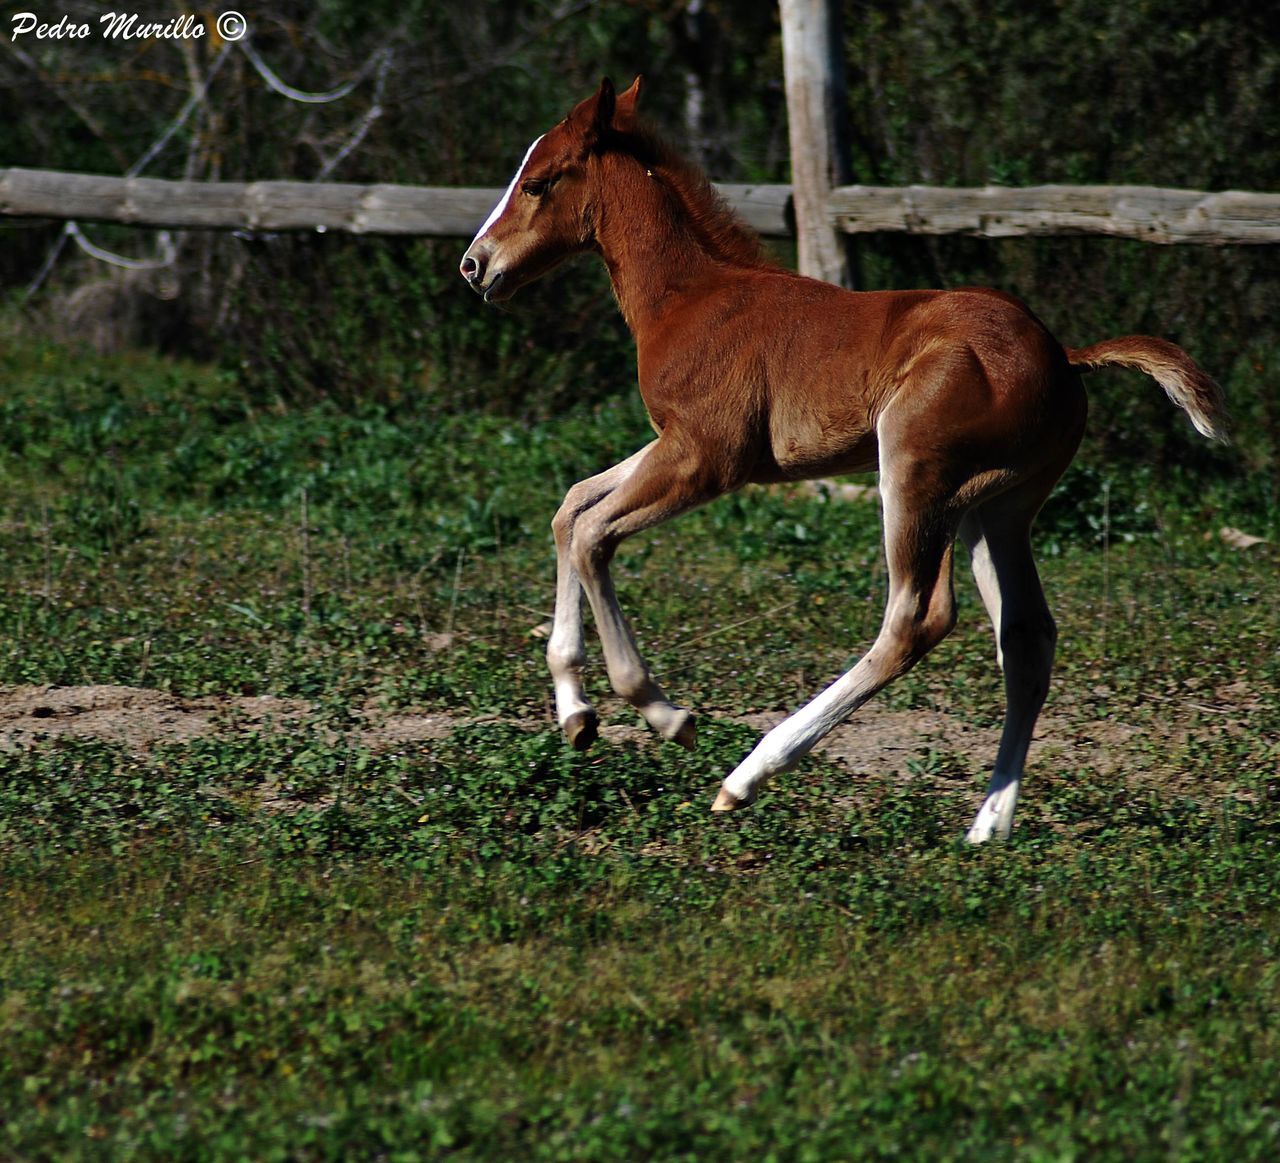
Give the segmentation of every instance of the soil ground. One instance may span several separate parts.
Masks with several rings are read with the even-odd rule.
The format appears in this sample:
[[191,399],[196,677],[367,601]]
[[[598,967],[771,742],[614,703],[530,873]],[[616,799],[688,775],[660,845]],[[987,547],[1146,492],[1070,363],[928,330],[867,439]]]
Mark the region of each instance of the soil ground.
[[[183,698],[160,690],[111,685],[27,686],[0,690],[0,751],[26,748],[62,738],[100,739],[136,752],[216,734],[265,733],[295,729],[313,712],[307,701],[268,696]],[[931,751],[962,759],[970,777],[989,768],[999,742],[999,728],[978,726],[937,709],[889,710],[871,702],[822,742],[815,751],[855,773],[876,773],[908,778]],[[1127,782],[1135,777],[1129,746],[1145,729],[1114,717],[1098,719],[1079,714],[1070,704],[1058,709],[1051,703],[1039,723],[1028,765],[1030,771],[1046,763],[1065,770],[1091,769],[1102,775],[1125,773]],[[368,705],[357,714],[353,742],[376,752],[447,737],[453,730],[481,719],[436,711],[394,710]],[[1171,704],[1161,722],[1167,748],[1239,730],[1250,710],[1247,692],[1231,689],[1217,693],[1214,703]],[[640,726],[614,723],[602,727],[603,742],[648,741],[652,736]],[[782,719],[781,711],[742,715],[736,718],[763,733]],[[1182,792],[1175,777],[1153,770],[1135,772],[1139,780]],[[520,725],[535,730],[545,725],[533,720],[520,720]]]

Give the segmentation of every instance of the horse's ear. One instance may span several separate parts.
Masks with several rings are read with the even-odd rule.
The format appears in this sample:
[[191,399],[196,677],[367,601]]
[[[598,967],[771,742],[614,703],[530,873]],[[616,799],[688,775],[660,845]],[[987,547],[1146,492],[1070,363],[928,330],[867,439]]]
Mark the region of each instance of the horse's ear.
[[616,95],[613,83],[608,77],[603,77],[596,95],[597,106],[595,118],[596,130],[602,134],[612,125],[616,108]]
[[637,75],[629,88],[622,93],[617,95],[615,118],[629,120],[634,118],[636,110],[643,87],[643,79],[642,75]]
[[569,115],[568,121],[580,130],[588,144],[594,144],[612,126],[617,100],[615,88],[611,80],[606,76],[601,81],[598,91],[590,97],[579,103]]

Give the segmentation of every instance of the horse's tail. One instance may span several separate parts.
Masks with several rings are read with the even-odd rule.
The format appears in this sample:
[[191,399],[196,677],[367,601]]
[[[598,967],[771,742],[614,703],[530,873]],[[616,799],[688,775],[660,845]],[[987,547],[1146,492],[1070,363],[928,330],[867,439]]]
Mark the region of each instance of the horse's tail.
[[1117,365],[1135,368],[1153,377],[1174,403],[1186,412],[1197,430],[1206,437],[1224,443],[1228,442],[1228,419],[1220,386],[1186,352],[1171,342],[1147,336],[1126,336],[1103,341],[1081,349],[1065,348],[1070,365],[1091,368]]

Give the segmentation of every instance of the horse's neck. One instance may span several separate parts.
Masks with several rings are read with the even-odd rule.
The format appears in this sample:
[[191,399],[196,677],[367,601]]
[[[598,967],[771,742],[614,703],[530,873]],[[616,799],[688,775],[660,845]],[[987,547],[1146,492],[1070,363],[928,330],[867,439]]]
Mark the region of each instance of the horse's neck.
[[684,216],[682,197],[675,191],[664,188],[662,175],[646,174],[642,177],[633,172],[619,175],[614,184],[606,184],[601,191],[602,212],[597,238],[620,307],[631,330],[639,337],[641,331],[677,304],[683,295],[705,283],[719,263],[700,241]]

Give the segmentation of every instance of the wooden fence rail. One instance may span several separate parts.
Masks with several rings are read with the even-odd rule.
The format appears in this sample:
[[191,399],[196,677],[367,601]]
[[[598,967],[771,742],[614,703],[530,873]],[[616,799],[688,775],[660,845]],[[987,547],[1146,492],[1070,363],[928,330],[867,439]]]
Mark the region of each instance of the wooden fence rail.
[[958,233],[993,238],[1027,235],[1096,234],[1159,243],[1194,243],[1211,245],[1280,243],[1280,194],[1231,191],[1214,193],[1154,187],[1045,185],[1028,187],[945,188],[915,186],[899,188],[852,186],[833,189],[826,205],[838,229],[848,232],[897,231],[937,235]]
[[[469,239],[503,193],[502,189],[311,183],[286,181],[236,182],[196,182],[117,177],[16,168],[0,169],[0,212],[4,215],[121,223],[169,228],[202,228],[251,231],[330,230],[371,234],[400,234]],[[771,185],[727,185],[720,188],[753,228],[765,235],[787,236],[790,187]]]
[[[287,182],[211,183],[116,177],[16,168],[0,169],[0,214],[170,228],[198,228],[255,231],[315,230],[469,238],[503,192],[497,189]],[[1229,191],[1217,193],[1134,186],[1049,186],[964,188],[844,186],[831,190],[826,208],[838,230],[850,233],[886,231],[928,234],[963,234],[994,238],[1022,235],[1096,234],[1159,243],[1280,244],[1280,194]],[[720,190],[751,226],[765,236],[784,237],[794,234],[790,185],[721,185]]]

